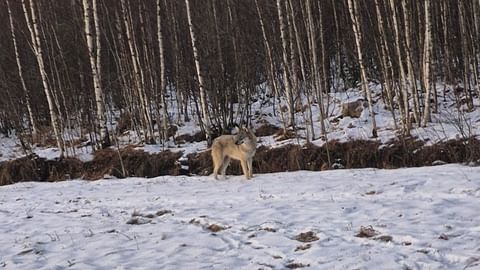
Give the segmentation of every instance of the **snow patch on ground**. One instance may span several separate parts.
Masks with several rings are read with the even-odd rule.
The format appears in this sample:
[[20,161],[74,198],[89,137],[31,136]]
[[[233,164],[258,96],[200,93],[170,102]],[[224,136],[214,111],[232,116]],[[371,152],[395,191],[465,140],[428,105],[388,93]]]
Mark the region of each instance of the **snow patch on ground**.
[[[249,182],[238,176],[233,176],[223,181],[216,181],[209,177],[164,176],[150,179],[134,178],[119,180],[82,181],[78,180],[53,183],[26,182],[0,187],[0,265],[5,269],[227,269],[276,269],[303,265],[315,269],[443,269],[480,269],[480,168],[457,165],[389,170],[368,169],[309,172],[304,171],[257,175]],[[356,237],[361,227],[374,230],[377,235],[369,238]]]

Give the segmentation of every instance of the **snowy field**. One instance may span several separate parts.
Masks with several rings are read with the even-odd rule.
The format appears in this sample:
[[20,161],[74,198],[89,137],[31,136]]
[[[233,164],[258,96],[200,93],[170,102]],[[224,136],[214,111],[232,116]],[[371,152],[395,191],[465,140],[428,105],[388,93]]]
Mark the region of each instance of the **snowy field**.
[[280,269],[304,267],[311,269],[480,269],[480,167],[467,167],[459,165],[390,170],[365,169],[316,172],[298,172],[255,175],[251,182],[237,175],[221,181],[215,181],[210,177],[173,177],[113,179],[90,182],[81,180],[52,183],[29,182],[0,187],[0,269]]

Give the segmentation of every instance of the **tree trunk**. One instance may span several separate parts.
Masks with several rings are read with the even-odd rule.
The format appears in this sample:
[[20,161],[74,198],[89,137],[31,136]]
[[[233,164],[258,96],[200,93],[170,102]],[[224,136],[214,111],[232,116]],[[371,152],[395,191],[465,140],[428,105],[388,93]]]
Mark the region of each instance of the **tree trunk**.
[[316,33],[314,24],[312,11],[311,6],[311,1],[307,0],[306,4],[307,8],[308,31],[308,38],[310,46],[310,50],[312,54],[313,70],[312,69],[314,83],[318,97],[318,102],[320,114],[320,119],[321,133],[325,138],[327,134],[325,124],[325,115],[323,97],[323,88],[319,77],[320,75],[317,51]]
[[[97,0],[92,0],[92,4],[87,0],[82,1],[84,12],[84,21],[85,27],[84,29],[88,48],[88,52],[92,74],[94,89],[98,123],[100,132],[100,140],[102,148],[110,146],[110,141],[107,129],[107,123],[105,115],[105,110],[101,80],[100,68],[101,64],[101,49],[99,20],[98,15]],[[91,13],[93,13],[94,20],[95,32],[92,31],[91,20]]]
[[289,117],[288,122],[288,126],[295,127],[295,115],[294,104],[293,91],[291,85],[290,79],[290,75],[288,61],[286,27],[283,14],[283,9],[282,5],[281,0],[277,0],[277,8],[278,16],[280,24],[280,31],[282,43],[282,50],[283,70],[283,74],[287,101],[287,105]]
[[[160,100],[162,108],[162,126],[161,130],[163,141],[168,141],[168,115],[166,97],[166,90],[167,92],[166,86],[165,65],[165,61],[163,40],[163,36],[161,18],[161,0],[157,0],[157,34],[159,50],[160,70]],[[157,123],[157,126],[160,127],[160,123]]]
[[23,74],[23,69],[21,61],[16,38],[15,29],[14,23],[10,6],[9,0],[6,0],[7,7],[9,19],[11,34],[14,47],[16,63],[17,65],[18,73],[22,87],[25,96],[26,104],[30,122],[32,129],[32,134],[34,138],[38,134],[38,128],[35,121],[31,104],[31,100],[30,95],[27,88]]
[[397,19],[396,4],[394,0],[389,0],[391,12],[392,12],[392,20],[394,31],[396,54],[397,59],[400,72],[400,79],[399,77],[400,85],[400,91],[402,95],[403,103],[403,107],[399,96],[400,107],[402,114],[403,134],[406,135],[410,134],[411,124],[409,110],[409,105],[408,92],[406,84],[406,78],[405,71],[403,65],[402,42],[401,44],[399,25]]
[[431,111],[430,106],[430,95],[431,91],[430,78],[431,64],[432,42],[431,19],[431,0],[425,0],[425,36],[424,47],[423,70],[423,83],[425,91],[425,95],[424,102],[425,102],[424,109],[423,126],[427,126],[427,123],[431,121],[430,112]]
[[406,58],[408,75],[407,77],[408,87],[407,91],[411,93],[413,100],[413,114],[415,121],[420,127],[421,121],[419,109],[419,105],[418,94],[415,76],[412,59],[412,47],[410,33],[411,31],[410,14],[407,3],[407,0],[402,0],[402,4],[404,17],[404,24],[405,38],[406,50],[405,54]]
[[386,90],[388,102],[394,123],[395,129],[398,129],[397,125],[394,104],[393,96],[392,83],[390,75],[391,75],[392,64],[391,59],[389,55],[387,44],[387,37],[384,26],[385,27],[381,10],[379,0],[375,0],[376,15],[380,37],[379,38],[380,46],[381,62],[384,79],[384,85]]
[[370,91],[368,87],[368,83],[365,66],[363,60],[362,47],[361,43],[362,41],[362,37],[360,27],[360,20],[358,12],[358,6],[355,0],[348,0],[349,11],[352,22],[352,26],[355,37],[355,41],[357,50],[358,60],[360,68],[361,77],[362,83],[362,87],[363,91],[366,95],[368,100],[369,109],[372,120],[372,135],[375,139],[377,136],[377,128],[376,123],[375,114],[373,110],[373,103]]
[[42,81],[43,88],[46,96],[49,109],[51,123],[54,133],[56,140],[57,146],[60,152],[60,157],[63,157],[64,153],[64,149],[62,136],[61,131],[59,127],[59,117],[57,111],[50,88],[44,62],[43,55],[43,51],[40,36],[41,35],[37,20],[37,16],[35,10],[34,1],[29,1],[30,15],[28,10],[26,0],[22,0],[22,5],[24,14],[31,36],[32,47],[35,54],[36,58]]
[[139,104],[143,122],[144,135],[146,143],[150,143],[154,140],[151,117],[149,108],[150,108],[145,92],[144,85],[145,87],[142,71],[140,67],[139,58],[137,51],[133,34],[132,23],[130,13],[127,7],[125,0],[121,0],[122,12],[127,39],[128,44],[129,52],[131,58],[133,69],[133,75],[135,87],[140,104]]
[[189,0],[185,0],[189,28],[192,47],[198,81],[200,92],[200,99],[202,115],[201,123],[202,123],[206,132],[206,138],[209,146],[211,145],[212,139],[211,121],[208,106],[208,102],[206,92],[204,86],[204,81],[201,72],[200,60],[199,58],[195,36],[195,32],[193,26],[190,5]]
[[307,141],[309,142],[315,138],[315,134],[313,122],[312,105],[310,94],[306,89],[307,73],[304,60],[304,53],[302,49],[301,39],[297,24],[295,19],[296,17],[294,14],[294,6],[292,0],[288,0],[290,11],[292,15],[292,21],[294,33],[295,34],[296,46],[298,53],[297,53],[300,64],[300,69],[302,76],[302,82],[305,89],[305,94],[307,101],[307,119],[309,123],[307,125],[307,130],[309,134],[307,137]]

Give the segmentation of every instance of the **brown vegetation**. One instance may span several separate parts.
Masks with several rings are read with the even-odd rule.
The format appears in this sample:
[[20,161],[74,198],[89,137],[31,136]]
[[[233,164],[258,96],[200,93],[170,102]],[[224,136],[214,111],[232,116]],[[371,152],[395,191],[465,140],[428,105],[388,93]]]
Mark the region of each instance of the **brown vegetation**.
[[163,175],[178,175],[180,172],[180,166],[177,161],[183,153],[173,153],[169,151],[165,151],[157,154],[149,154],[139,150],[135,150],[131,148],[127,148],[120,151],[122,162],[120,162],[119,153],[111,149],[106,149],[97,151],[93,160],[85,163],[75,158],[66,158],[51,160],[47,160],[34,155],[27,156],[19,159],[0,163],[0,185],[11,184],[15,182],[32,181],[59,181],[77,178],[81,178],[89,180],[101,179],[106,175],[111,175],[120,178],[132,176],[147,177],[153,177]]
[[[175,153],[168,151],[155,154],[149,154],[131,147],[120,150],[106,149],[97,151],[92,161],[83,163],[76,158],[68,158],[48,160],[32,155],[15,160],[0,163],[0,185],[11,184],[15,182],[30,181],[58,181],[79,178],[92,180],[104,178],[105,174],[120,178],[132,176],[143,177],[154,177],[162,175],[210,175],[212,171],[212,163],[210,151],[191,154],[187,156],[187,161],[183,164],[188,166],[187,170],[181,168],[179,160],[183,153]],[[453,140],[432,145],[426,146],[421,142],[409,139],[401,141],[394,141],[381,147],[378,142],[370,141],[355,141],[344,143],[333,141],[329,142],[330,159],[341,164],[346,168],[391,168],[425,166],[435,165],[439,161],[449,163],[472,162],[476,163],[480,162],[480,141],[476,139],[462,140]],[[253,173],[265,173],[304,170],[316,171],[334,168],[333,164],[329,166],[326,148],[309,144],[302,146],[292,144],[277,148],[259,147],[253,161]],[[227,175],[241,175],[242,171],[238,161],[232,161],[227,170]]]
[[[369,141],[355,141],[343,143],[336,141],[329,142],[329,148],[331,159],[342,164],[346,168],[363,168],[368,167],[393,169],[391,168],[426,166],[431,166],[434,162],[439,160],[449,163],[480,161],[480,141],[475,139],[465,140],[453,140],[429,146],[425,146],[422,142],[409,139],[401,141],[393,141],[385,146],[380,147],[379,142]],[[318,171],[331,168],[328,164],[328,158],[326,148],[308,144],[303,146],[290,144],[279,148],[269,148],[261,145],[257,150],[253,163],[254,173],[265,173],[304,170]],[[210,155],[209,151],[188,155],[189,173],[199,175],[208,175],[212,173],[212,164]],[[241,169],[238,162],[233,161],[227,170],[227,174],[241,175]]]

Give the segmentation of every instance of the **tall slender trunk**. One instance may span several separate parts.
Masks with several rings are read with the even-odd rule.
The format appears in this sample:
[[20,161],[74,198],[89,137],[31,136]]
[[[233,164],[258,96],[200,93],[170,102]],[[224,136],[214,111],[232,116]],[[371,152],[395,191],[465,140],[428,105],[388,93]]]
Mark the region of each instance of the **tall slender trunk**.
[[[101,82],[101,53],[100,30],[98,13],[97,0],[92,0],[92,4],[87,0],[82,1],[84,12],[84,27],[88,49],[88,53],[91,67],[97,113],[97,119],[99,127],[101,147],[105,147],[110,146],[110,141],[107,129],[107,123],[105,115],[105,108],[103,94],[103,90]],[[95,31],[92,31],[91,18],[93,12]]]
[[389,109],[392,115],[392,118],[394,122],[395,129],[398,129],[397,125],[394,105],[392,85],[391,78],[391,74],[392,64],[391,59],[389,55],[387,44],[387,37],[386,32],[384,27],[385,27],[381,10],[379,0],[375,0],[376,14],[377,22],[380,36],[379,38],[380,46],[381,62],[384,79],[384,85],[387,95],[388,103],[390,108]]
[[206,132],[206,138],[209,145],[211,144],[212,140],[211,122],[209,113],[207,95],[204,86],[204,81],[201,73],[201,69],[199,56],[196,43],[195,32],[193,26],[190,5],[189,0],[185,0],[188,22],[189,29],[194,58],[199,87],[200,89],[200,99],[202,115],[202,123]]
[[288,115],[289,113],[288,125],[294,127],[295,123],[295,115],[294,104],[293,91],[291,86],[289,69],[287,48],[286,25],[284,20],[283,9],[282,5],[281,0],[277,0],[277,8],[278,16],[280,24],[280,31],[282,43],[282,50],[283,70],[283,74],[287,101]]
[[150,108],[144,88],[145,86],[142,71],[140,67],[139,58],[133,34],[131,16],[125,0],[121,0],[122,12],[127,39],[130,57],[132,62],[133,70],[133,75],[135,87],[139,100],[139,104],[142,117],[144,133],[145,141],[147,143],[153,142],[154,139],[151,119]]
[[411,93],[413,100],[413,114],[415,121],[420,127],[421,121],[419,109],[419,104],[417,87],[413,65],[412,54],[412,47],[410,33],[411,33],[410,12],[408,8],[407,0],[402,0],[402,5],[404,17],[404,21],[405,41],[406,48],[405,53],[407,65],[407,73],[408,71],[407,82],[408,89],[407,91]]
[[368,100],[369,109],[372,120],[372,135],[374,138],[377,137],[377,130],[375,114],[373,110],[373,103],[370,91],[368,87],[368,83],[365,66],[363,61],[362,44],[362,38],[360,26],[360,20],[358,12],[358,6],[355,0],[348,0],[349,11],[352,22],[352,26],[355,37],[355,41],[357,50],[358,60],[360,68],[361,77],[362,83],[362,87],[363,91],[366,95]]
[[460,28],[461,44],[463,59],[463,71],[464,89],[468,96],[468,100],[467,105],[469,109],[473,109],[473,103],[470,79],[471,75],[471,67],[470,69],[471,57],[469,48],[468,39],[467,26],[465,21],[466,19],[466,13],[463,0],[457,3],[458,8]]
[[431,61],[432,46],[431,15],[431,0],[425,0],[425,33],[424,48],[423,71],[423,87],[425,90],[425,95],[424,102],[425,102],[423,122],[423,126],[427,126],[427,123],[431,121],[430,112],[431,111],[430,106],[430,99],[431,87],[430,83]]
[[402,43],[400,38],[400,34],[399,23],[397,20],[397,16],[396,5],[395,0],[389,0],[390,7],[392,14],[392,20],[394,31],[394,35],[396,54],[397,59],[400,72],[400,79],[399,77],[400,85],[400,91],[402,95],[403,103],[403,107],[399,96],[400,107],[402,114],[403,133],[406,135],[410,134],[411,125],[409,109],[409,105],[408,92],[406,84],[406,78],[405,71],[403,65]]
[[[166,91],[167,91],[166,87],[165,64],[164,47],[162,27],[161,14],[161,0],[157,0],[157,34],[159,51],[160,71],[160,101],[162,104],[162,137],[164,141],[168,140],[168,114],[166,98]],[[160,123],[156,124],[160,127]]]
[[322,135],[326,137],[327,133],[324,121],[326,117],[325,115],[323,97],[323,88],[319,77],[320,75],[317,51],[316,33],[313,19],[313,15],[311,5],[311,1],[307,0],[306,4],[307,8],[308,31],[308,38],[310,46],[310,50],[312,54],[312,60],[313,64],[312,67],[313,79],[317,94],[318,98],[318,102],[320,114],[320,123],[321,131]]
[[[294,12],[294,6],[292,2],[294,0],[288,0],[290,11],[292,15],[292,21],[294,33],[295,34],[296,46],[298,53],[297,53],[300,64],[300,69],[302,76],[302,82],[306,89],[306,85],[307,76],[304,58],[304,53],[302,49],[301,39],[297,24],[295,19]],[[307,136],[307,141],[311,141],[315,138],[315,134],[313,122],[312,105],[311,97],[309,92],[305,89],[305,94],[307,101],[307,118],[309,122],[307,126],[307,130],[310,136]]]
[[32,130],[33,138],[38,134],[38,128],[34,117],[32,108],[31,103],[31,98],[29,92],[27,88],[23,74],[23,69],[21,61],[16,38],[14,22],[13,19],[9,0],[6,0],[7,7],[9,19],[11,34],[14,47],[16,63],[17,65],[18,73],[24,94],[26,102],[27,109]]
[[[61,131],[59,127],[59,117],[52,93],[49,84],[44,61],[43,50],[41,42],[40,35],[41,35],[37,19],[35,8],[35,1],[26,0],[22,0],[22,5],[24,14],[30,34],[31,38],[32,46],[36,58],[42,81],[43,88],[46,96],[49,109],[51,123],[54,133],[56,140],[57,146],[60,152],[60,156],[63,157],[64,153],[64,148],[62,136]],[[29,1],[30,13],[28,10],[26,1]]]

